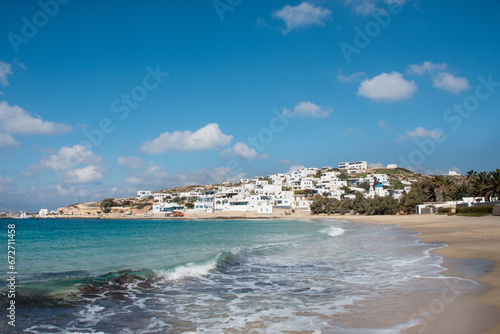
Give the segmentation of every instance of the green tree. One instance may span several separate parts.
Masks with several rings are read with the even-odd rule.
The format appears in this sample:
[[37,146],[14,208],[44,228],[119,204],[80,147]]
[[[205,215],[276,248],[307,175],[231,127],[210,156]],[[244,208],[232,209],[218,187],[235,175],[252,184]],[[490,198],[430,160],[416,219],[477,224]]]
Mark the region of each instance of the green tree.
[[111,207],[116,206],[118,206],[117,205],[112,198],[108,198],[101,201],[100,207],[104,213],[109,213],[111,209]]
[[488,186],[487,187],[487,191],[486,193],[487,197],[500,197],[500,170],[498,167],[495,171],[491,171],[489,174],[490,177]]
[[369,191],[370,187],[370,184],[368,182],[364,181],[365,182],[361,182],[359,185],[359,188],[363,188],[365,191]]
[[316,195],[313,200],[313,201],[310,206],[310,209],[313,214],[318,214],[325,213],[325,210],[326,198],[320,195]]
[[341,180],[347,180],[349,177],[349,175],[346,170],[342,170],[339,176],[337,177]]
[[194,204],[192,203],[187,203],[185,204],[186,208],[191,209],[195,208],[194,207]]
[[469,171],[467,175],[467,180],[470,184],[471,190],[473,196],[481,197],[485,197],[488,202],[489,199],[488,195],[491,185],[490,178],[491,174],[484,171],[479,173],[475,171]]
[[404,192],[400,200],[400,210],[406,214],[410,214],[414,213],[417,206],[418,205],[422,204],[426,201],[428,192],[429,183],[425,181],[423,182],[418,182],[413,184],[410,192]]
[[453,181],[442,176],[436,176],[432,181],[432,191],[434,191],[434,198],[436,202],[442,202],[450,198],[451,196],[450,197],[451,190],[454,185]]
[[342,190],[343,190],[345,194],[349,194],[351,193],[351,189],[347,186],[343,186],[339,189]]
[[452,199],[457,201],[461,200],[465,197],[469,197],[471,194],[471,188],[469,184],[465,183],[458,185],[453,188],[452,193],[451,195]]
[[341,204],[341,203],[338,199],[334,198],[327,198],[326,200],[325,209],[325,213],[330,214],[336,213],[340,212]]

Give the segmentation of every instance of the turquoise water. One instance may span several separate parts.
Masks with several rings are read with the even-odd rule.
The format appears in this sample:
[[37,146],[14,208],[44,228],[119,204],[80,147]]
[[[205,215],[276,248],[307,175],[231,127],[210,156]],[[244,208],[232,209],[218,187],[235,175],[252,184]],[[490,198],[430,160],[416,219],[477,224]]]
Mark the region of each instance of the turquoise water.
[[[0,221],[6,231],[8,224],[16,223],[17,314],[15,330],[2,322],[0,332],[61,333],[278,333],[289,331],[314,331],[318,333],[397,333],[414,323],[409,315],[414,313],[412,302],[402,297],[414,295],[438,295],[453,279],[442,276],[441,258],[429,251],[441,246],[418,243],[411,233],[391,227],[349,223],[341,221],[241,220],[143,220],[30,219]],[[0,275],[2,282],[6,282],[7,264],[5,260]],[[475,287],[473,282],[462,280],[459,285],[465,289]],[[381,306],[388,315],[386,321],[380,322]],[[5,287],[1,298],[5,306]]]

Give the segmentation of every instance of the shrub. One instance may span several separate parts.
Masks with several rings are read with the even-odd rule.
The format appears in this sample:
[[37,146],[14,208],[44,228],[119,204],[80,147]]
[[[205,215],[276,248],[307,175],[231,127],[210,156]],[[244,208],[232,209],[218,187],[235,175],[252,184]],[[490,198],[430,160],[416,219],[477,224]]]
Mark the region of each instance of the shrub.
[[447,214],[451,213],[452,209],[453,208],[447,207],[439,207],[438,210],[438,214]]
[[149,203],[141,203],[137,204],[137,209],[140,210],[141,210],[146,207],[152,205]]
[[459,214],[466,214],[464,215],[473,214],[487,215],[493,213],[493,206],[481,206],[479,207],[459,207],[456,209],[456,213]]
[[112,198],[108,198],[101,201],[100,207],[104,213],[109,213],[111,208],[112,207],[117,205]]
[[192,203],[187,203],[185,204],[186,208],[191,209],[195,208],[194,207],[194,204]]

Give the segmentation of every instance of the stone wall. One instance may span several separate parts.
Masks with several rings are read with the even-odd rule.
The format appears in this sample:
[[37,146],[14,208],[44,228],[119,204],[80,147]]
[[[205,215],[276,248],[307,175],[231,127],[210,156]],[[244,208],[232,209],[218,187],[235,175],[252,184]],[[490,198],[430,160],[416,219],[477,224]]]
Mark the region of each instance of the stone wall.
[[498,204],[494,206],[493,213],[494,216],[500,216],[500,204]]

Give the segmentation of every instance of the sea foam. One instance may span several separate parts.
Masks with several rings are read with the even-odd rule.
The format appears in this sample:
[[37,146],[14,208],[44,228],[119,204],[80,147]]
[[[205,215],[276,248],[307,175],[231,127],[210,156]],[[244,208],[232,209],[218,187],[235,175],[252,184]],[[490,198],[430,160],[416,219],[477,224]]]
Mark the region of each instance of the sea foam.
[[185,264],[177,266],[171,269],[164,269],[154,270],[155,274],[160,277],[167,280],[176,280],[183,279],[189,277],[199,277],[208,275],[211,270],[215,269],[218,261],[214,259],[210,261],[205,263],[198,263],[192,262]]
[[321,230],[321,232],[326,234],[332,237],[336,237],[341,235],[344,234],[345,230],[339,227],[330,227],[323,230]]

